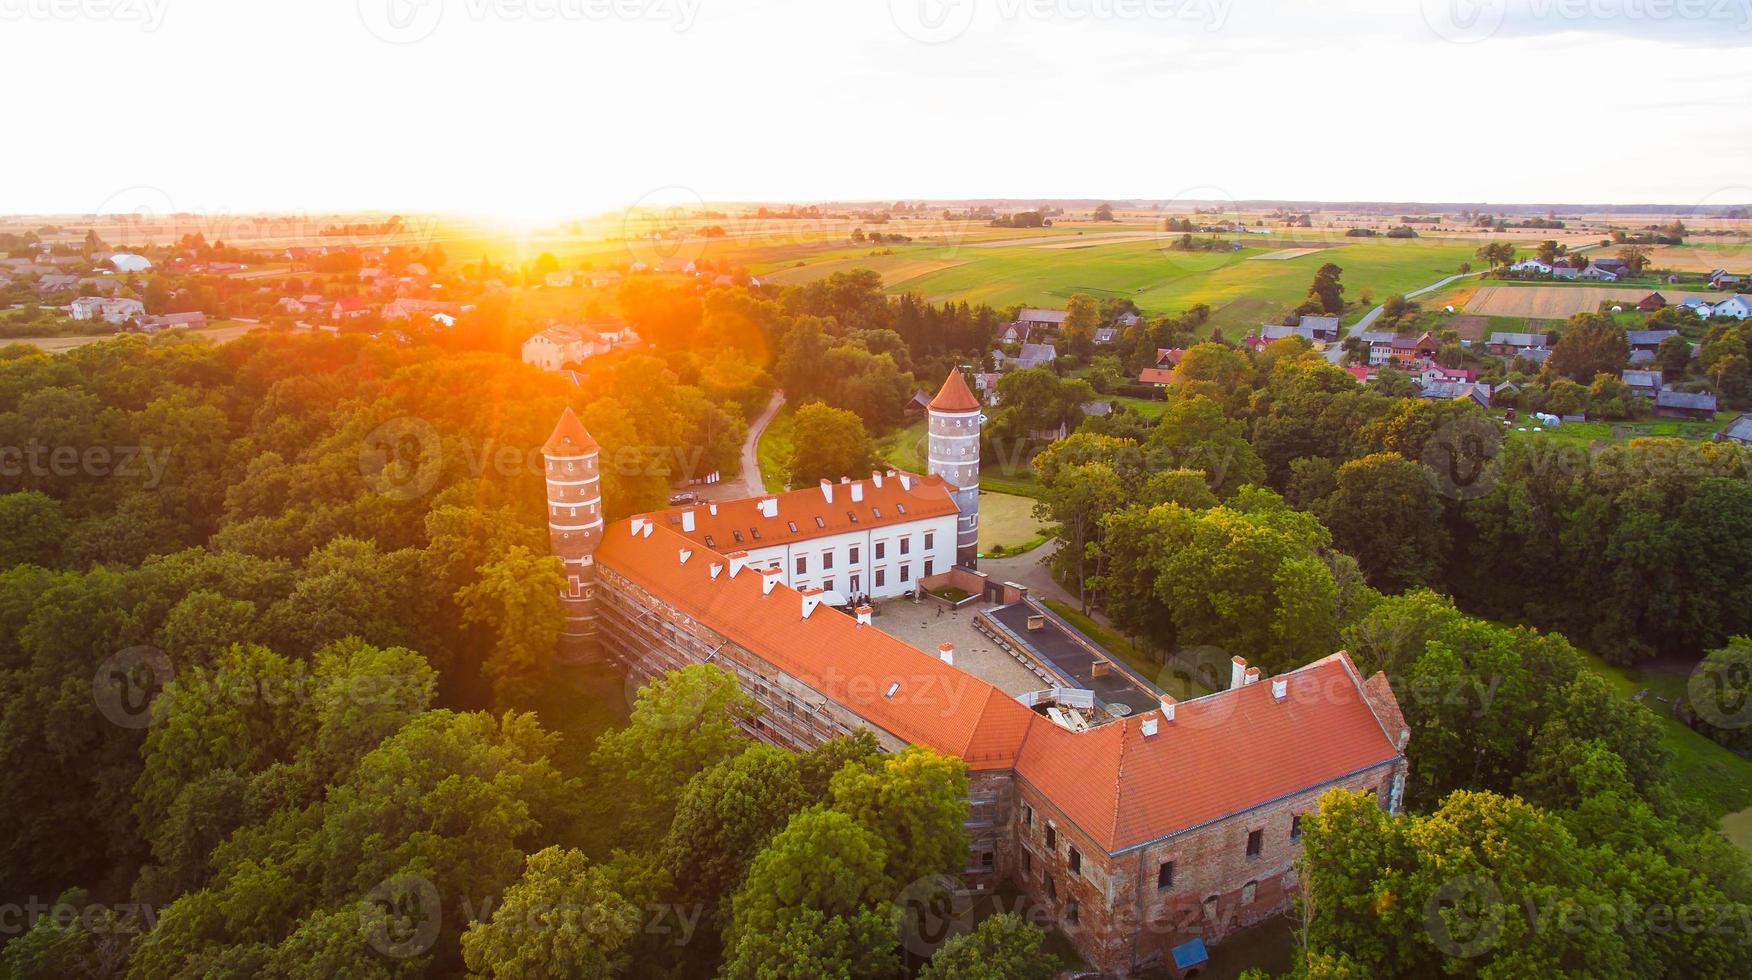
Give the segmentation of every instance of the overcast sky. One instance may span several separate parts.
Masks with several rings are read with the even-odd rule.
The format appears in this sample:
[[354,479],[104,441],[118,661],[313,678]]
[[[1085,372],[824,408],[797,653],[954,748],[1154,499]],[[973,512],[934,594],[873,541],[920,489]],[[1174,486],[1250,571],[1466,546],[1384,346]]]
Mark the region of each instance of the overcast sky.
[[1752,0],[0,0],[0,64],[8,90],[0,212],[92,212],[148,197],[189,211],[444,209],[536,220],[615,209],[654,193],[718,200],[895,199],[977,197],[1208,198],[1690,204],[1752,202]]

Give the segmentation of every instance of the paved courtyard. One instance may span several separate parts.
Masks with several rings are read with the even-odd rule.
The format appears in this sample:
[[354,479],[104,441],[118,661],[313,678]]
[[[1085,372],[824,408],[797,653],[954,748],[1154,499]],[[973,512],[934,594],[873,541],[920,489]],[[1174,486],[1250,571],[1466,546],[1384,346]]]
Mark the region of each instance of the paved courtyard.
[[914,603],[904,598],[879,602],[873,624],[882,630],[934,656],[942,642],[955,643],[955,666],[983,679],[1009,694],[1016,695],[1050,686],[996,646],[973,626],[974,611],[987,605],[977,604],[952,612],[930,602]]

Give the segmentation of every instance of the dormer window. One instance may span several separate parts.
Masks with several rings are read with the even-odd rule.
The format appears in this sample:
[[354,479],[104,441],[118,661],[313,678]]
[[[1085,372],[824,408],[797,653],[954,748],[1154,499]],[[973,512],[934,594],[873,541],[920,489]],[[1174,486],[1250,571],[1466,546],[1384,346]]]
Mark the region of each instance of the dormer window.
[[818,515],[814,519],[816,525],[818,529],[825,529],[825,519]]
[[715,549],[716,546],[713,535],[707,534],[704,537],[704,542],[707,547]]
[[907,514],[906,506],[902,503],[896,503],[896,509],[897,513],[903,516]]
[[732,532],[734,541],[737,545],[743,543],[743,534],[738,530],[733,530]]
[[846,513],[850,523],[854,524],[858,523],[858,518],[855,512],[848,510]]
[[872,511],[874,518],[880,520],[882,517],[882,515],[879,507],[872,506]]
[[795,521],[787,521],[787,527],[792,534],[798,533],[798,527]]
[[758,527],[752,527],[748,530],[750,535],[753,540],[758,541],[762,540],[762,535]]

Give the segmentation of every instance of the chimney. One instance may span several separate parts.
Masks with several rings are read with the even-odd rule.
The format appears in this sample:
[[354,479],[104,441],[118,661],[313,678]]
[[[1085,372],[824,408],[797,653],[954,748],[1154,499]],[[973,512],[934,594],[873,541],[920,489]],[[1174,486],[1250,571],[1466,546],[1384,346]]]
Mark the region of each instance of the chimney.
[[711,516],[717,516],[718,511],[716,502],[712,502],[708,504],[708,511]]
[[811,587],[800,591],[801,603],[801,615],[803,619],[808,619],[811,615],[822,602],[822,589]]
[[1245,684],[1250,684],[1257,683],[1260,679],[1261,673],[1258,667],[1248,667],[1245,673]]
[[763,596],[769,595],[782,579],[782,570],[775,567],[770,567],[762,570],[762,588]]
[[1177,704],[1177,700],[1171,696],[1164,695],[1161,701],[1161,708],[1164,721],[1173,722],[1175,719]]
[[635,517],[631,520],[630,529],[634,536],[640,536],[648,522],[646,518],[642,517]]
[[850,484],[850,491],[851,501],[855,503],[862,502],[864,494],[863,482],[861,481]]
[[685,565],[686,563],[693,553],[691,549],[685,548],[680,548],[678,555],[680,564]]
[[839,482],[842,484],[849,484],[851,481],[849,477],[842,475]]
[[709,572],[711,580],[715,581],[724,570],[724,563],[720,562],[712,562],[709,567]]
[[738,551],[729,553],[725,556],[729,563],[729,575],[732,579],[749,563],[750,559],[747,551]]
[[876,488],[879,489],[883,486],[884,475],[880,470],[872,473],[871,481]]
[[639,536],[643,538],[649,538],[654,530],[654,525],[649,522],[645,523],[640,532]]
[[820,482],[820,490],[826,502],[832,504],[834,495],[834,484],[823,477]]
[[1156,719],[1152,718],[1144,718],[1141,724],[1141,734],[1145,737],[1152,737],[1156,735],[1158,731],[1158,723]]
[[1282,701],[1286,699],[1287,695],[1287,678],[1283,677],[1273,678],[1271,683],[1272,691],[1272,697],[1277,701]]
[[872,625],[873,609],[869,604],[857,606],[855,610],[857,625],[864,626]]
[[776,497],[768,497],[757,501],[757,507],[762,516],[768,518],[775,518],[777,513],[777,506],[778,502]]
[[1239,689],[1246,681],[1247,661],[1238,655],[1231,658],[1232,667],[1230,689]]
[[953,666],[954,662],[955,644],[951,642],[946,642],[939,645],[938,650],[941,661],[946,664]]
[[691,509],[683,511],[681,515],[682,526],[682,530],[687,533],[692,533],[695,529],[695,512]]
[[906,473],[901,473],[898,478],[902,487],[903,491],[910,491],[911,487],[911,475]]

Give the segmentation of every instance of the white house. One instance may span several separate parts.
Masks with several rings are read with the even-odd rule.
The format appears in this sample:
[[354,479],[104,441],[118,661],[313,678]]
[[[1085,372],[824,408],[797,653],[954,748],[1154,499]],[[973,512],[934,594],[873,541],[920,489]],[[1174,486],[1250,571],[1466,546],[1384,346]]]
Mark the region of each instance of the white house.
[[1752,312],[1752,300],[1745,294],[1737,294],[1714,305],[1712,316],[1726,316],[1741,320],[1745,320]]
[[1510,271],[1520,273],[1531,272],[1548,275],[1552,273],[1553,266],[1538,259],[1529,257],[1519,260],[1509,267]]
[[116,253],[110,257],[110,263],[117,272],[126,273],[142,272],[152,268],[152,263],[146,257],[132,253]]
[[593,332],[567,325],[547,328],[526,340],[521,349],[521,360],[547,371],[558,371],[566,364],[579,362],[609,349]]
[[69,306],[69,314],[73,320],[86,320],[100,318],[106,322],[119,325],[144,314],[143,304],[137,300],[123,298],[119,299],[89,296],[75,298]]
[[1619,278],[1618,274],[1608,269],[1603,268],[1598,265],[1593,265],[1581,272],[1578,278],[1597,281],[1615,281]]
[[1708,319],[1714,316],[1715,306],[1703,300],[1694,297],[1683,299],[1681,305],[1692,310],[1700,319]]
[[958,508],[943,479],[889,471],[856,481],[848,480],[777,494],[671,509],[649,517],[750,569],[779,568],[782,582],[793,589],[821,589],[821,601],[837,606],[863,594],[880,600],[916,589],[921,579],[947,571],[956,564]]

